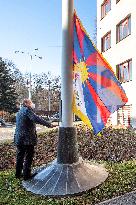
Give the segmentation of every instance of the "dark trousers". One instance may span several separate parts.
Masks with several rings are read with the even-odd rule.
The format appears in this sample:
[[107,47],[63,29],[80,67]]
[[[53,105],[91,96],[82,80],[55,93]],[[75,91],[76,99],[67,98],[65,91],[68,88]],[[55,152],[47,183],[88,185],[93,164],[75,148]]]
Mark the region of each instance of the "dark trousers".
[[29,176],[31,173],[31,167],[33,159],[34,153],[34,146],[32,145],[18,145],[17,147],[16,162],[16,176],[19,177],[21,176],[22,172],[23,169],[23,175],[25,176]]

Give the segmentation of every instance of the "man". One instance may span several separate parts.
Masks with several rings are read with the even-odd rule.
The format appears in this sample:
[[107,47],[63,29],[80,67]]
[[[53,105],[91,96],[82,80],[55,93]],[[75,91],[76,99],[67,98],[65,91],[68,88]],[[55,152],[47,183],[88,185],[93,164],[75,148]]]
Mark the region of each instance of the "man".
[[44,125],[48,127],[54,127],[51,124],[35,114],[33,111],[34,105],[30,99],[26,99],[23,101],[23,105],[19,111],[16,116],[16,127],[14,139],[15,145],[17,146],[16,165],[16,175],[15,173],[16,178],[21,178],[22,176],[22,169],[23,171],[23,176],[24,180],[27,180],[33,177],[35,175],[32,175],[31,171],[31,167],[33,159],[34,153],[34,147],[37,143],[36,124],[36,123],[39,124]]

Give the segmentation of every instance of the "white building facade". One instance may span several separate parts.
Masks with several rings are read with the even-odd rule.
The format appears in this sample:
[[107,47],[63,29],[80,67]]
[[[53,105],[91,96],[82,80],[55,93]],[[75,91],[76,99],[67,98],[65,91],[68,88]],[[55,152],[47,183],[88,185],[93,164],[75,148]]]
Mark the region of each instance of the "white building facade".
[[136,129],[136,50],[135,52],[136,46],[136,0],[97,0],[97,46],[99,50],[103,55],[112,67],[117,77],[122,84],[128,98],[128,103],[123,107],[113,114],[111,118],[112,125],[122,124],[126,126],[132,126]]

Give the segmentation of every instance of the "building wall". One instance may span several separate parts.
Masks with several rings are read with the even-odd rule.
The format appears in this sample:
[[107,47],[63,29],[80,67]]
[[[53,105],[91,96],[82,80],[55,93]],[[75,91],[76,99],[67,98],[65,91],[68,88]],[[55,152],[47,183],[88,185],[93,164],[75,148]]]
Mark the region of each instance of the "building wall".
[[[103,19],[101,19],[101,4],[105,1],[101,0],[97,0],[97,46],[100,51],[101,51],[101,38],[109,31],[111,31],[111,48],[108,50],[102,53],[103,55],[116,72],[116,65],[122,63],[127,60],[132,58],[132,81],[124,83],[122,83],[123,88],[124,88],[126,93],[129,100],[127,104],[129,105],[132,104],[132,126],[136,128],[136,51],[135,53],[136,45],[136,0],[120,0],[116,5],[116,0],[111,0],[111,9]],[[116,25],[129,14],[131,14],[131,35],[128,36],[124,39],[118,43],[116,43]],[[112,120],[113,124],[117,124],[117,113],[113,114]]]

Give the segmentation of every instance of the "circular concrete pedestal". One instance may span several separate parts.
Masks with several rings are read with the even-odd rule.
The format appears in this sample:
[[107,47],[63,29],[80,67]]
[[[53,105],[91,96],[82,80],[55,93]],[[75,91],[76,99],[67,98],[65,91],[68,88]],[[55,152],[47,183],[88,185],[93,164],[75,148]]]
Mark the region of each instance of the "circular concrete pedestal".
[[79,160],[77,163],[69,164],[59,164],[56,159],[50,164],[47,166],[39,167],[41,168],[35,170],[36,173],[37,171],[37,175],[33,178],[31,180],[23,181],[23,185],[27,190],[32,192],[33,193],[42,195],[47,196],[59,196],[70,195],[82,192],[90,189],[97,186],[103,182],[105,181],[108,176],[108,173],[105,168],[101,165],[95,164],[91,164],[79,158]]

